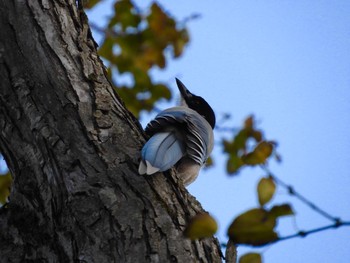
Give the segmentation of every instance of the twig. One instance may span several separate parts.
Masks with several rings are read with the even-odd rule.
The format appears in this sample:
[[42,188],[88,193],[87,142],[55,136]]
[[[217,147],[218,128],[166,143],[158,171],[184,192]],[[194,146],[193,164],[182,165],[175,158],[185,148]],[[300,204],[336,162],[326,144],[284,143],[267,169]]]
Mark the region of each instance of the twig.
[[342,226],[350,226],[350,220],[348,223],[347,221],[343,222],[339,220],[336,223],[329,225],[313,229],[306,231],[299,231],[298,233],[283,237],[280,237],[274,241],[268,244],[274,243],[285,240],[291,239],[297,237],[306,237],[307,235],[323,231],[334,228],[338,228]]
[[294,196],[313,210],[321,215],[326,218],[338,224],[342,221],[339,217],[335,217],[325,211],[319,207],[302,195],[296,191],[295,191],[293,187],[287,184],[280,179],[274,175],[272,173],[266,166],[262,166],[262,167],[275,182],[281,186],[287,189],[287,190],[290,195]]
[[[306,231],[300,231],[294,234],[288,236],[280,237],[275,240],[270,242],[263,245],[262,246],[270,245],[281,241],[287,240],[298,237],[305,237],[311,234],[312,234],[330,229],[334,229],[338,228],[342,226],[350,226],[350,221],[340,221],[333,224],[317,228]],[[226,248],[227,245],[224,243],[222,243],[220,244],[222,248]],[[248,245],[246,244],[240,244],[243,245]]]

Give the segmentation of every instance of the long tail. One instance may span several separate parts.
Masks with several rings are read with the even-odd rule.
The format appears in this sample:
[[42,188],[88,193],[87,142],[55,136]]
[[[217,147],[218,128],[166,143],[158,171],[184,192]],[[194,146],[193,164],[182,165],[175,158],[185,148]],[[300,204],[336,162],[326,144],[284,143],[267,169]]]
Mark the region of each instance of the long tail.
[[176,137],[175,131],[171,132],[165,132],[157,133],[153,136],[150,139],[144,146],[141,153],[142,157],[139,168],[139,174],[153,174],[159,171],[165,171],[169,169],[173,166],[184,156],[185,150],[183,143]]

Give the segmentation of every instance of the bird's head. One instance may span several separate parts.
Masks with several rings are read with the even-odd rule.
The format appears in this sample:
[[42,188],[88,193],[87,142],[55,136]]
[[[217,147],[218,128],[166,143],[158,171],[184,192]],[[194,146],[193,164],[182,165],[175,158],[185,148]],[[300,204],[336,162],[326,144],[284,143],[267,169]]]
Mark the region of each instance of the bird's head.
[[192,94],[180,80],[176,78],[176,82],[182,98],[183,104],[195,111],[205,118],[214,130],[216,120],[214,112],[210,106],[202,97]]

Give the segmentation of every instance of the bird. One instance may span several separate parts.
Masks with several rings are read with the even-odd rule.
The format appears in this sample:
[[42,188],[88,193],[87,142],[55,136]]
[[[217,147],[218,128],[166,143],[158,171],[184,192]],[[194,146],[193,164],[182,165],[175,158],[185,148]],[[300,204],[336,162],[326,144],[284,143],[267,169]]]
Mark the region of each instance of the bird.
[[205,163],[213,149],[214,136],[213,131],[215,124],[215,113],[209,104],[201,97],[191,93],[181,81],[176,78],[176,83],[181,95],[181,101],[180,106],[172,107],[162,111],[146,126],[145,131],[150,138],[145,144],[141,151],[141,159],[138,171],[140,175],[149,175],[168,170],[174,166],[177,171],[178,177],[186,187],[196,179],[201,168]]

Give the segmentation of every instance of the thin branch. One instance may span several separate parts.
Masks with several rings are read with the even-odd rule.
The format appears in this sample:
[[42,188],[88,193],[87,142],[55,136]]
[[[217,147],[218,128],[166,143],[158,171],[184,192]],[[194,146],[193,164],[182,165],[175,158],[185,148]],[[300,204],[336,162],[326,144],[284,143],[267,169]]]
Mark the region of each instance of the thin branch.
[[342,221],[339,217],[335,217],[325,211],[316,205],[304,196],[298,192],[290,185],[289,185],[274,175],[272,173],[266,166],[262,166],[262,170],[263,168],[273,180],[279,185],[287,189],[288,193],[293,196],[294,196],[313,210],[321,215],[326,218],[338,224]]
[[[261,245],[262,246],[270,245],[281,241],[287,240],[298,237],[305,237],[311,234],[331,229],[335,229],[340,227],[343,226],[350,226],[350,221],[339,221],[333,224],[317,228],[306,231],[300,231],[294,234],[288,236],[280,237],[275,240],[265,244]],[[220,243],[221,247],[225,249],[226,245],[225,243]],[[248,244],[238,244],[241,245],[245,245],[250,246],[257,247],[259,246],[256,246]]]
[[329,225],[313,229],[306,231],[299,231],[298,233],[283,237],[280,237],[276,240],[269,244],[274,243],[285,240],[291,239],[297,237],[306,237],[307,235],[323,231],[330,229],[334,229],[338,228],[342,226],[350,226],[350,220],[349,222],[345,221],[346,222],[338,221],[336,223]]

